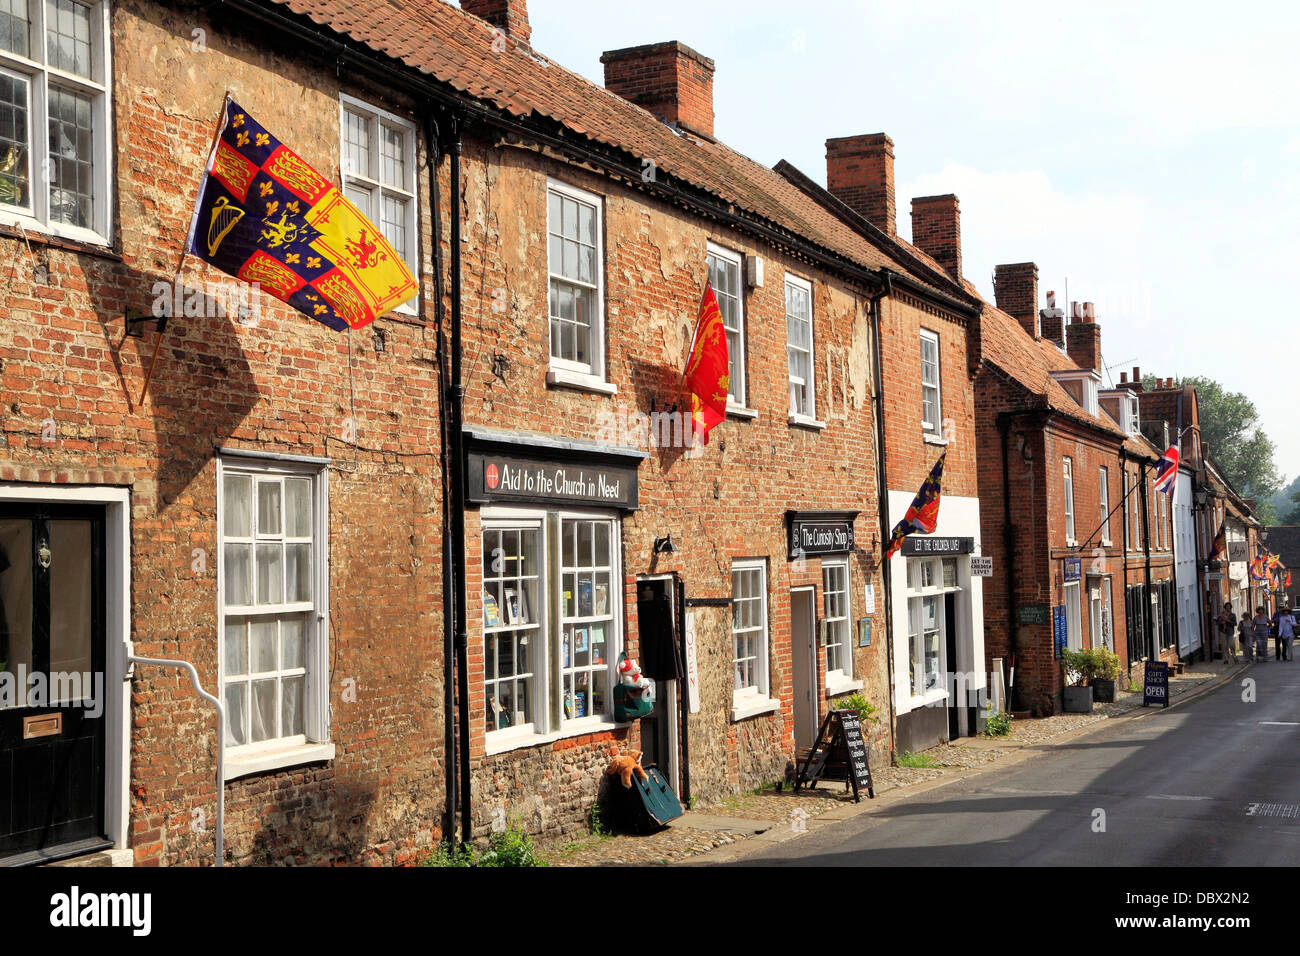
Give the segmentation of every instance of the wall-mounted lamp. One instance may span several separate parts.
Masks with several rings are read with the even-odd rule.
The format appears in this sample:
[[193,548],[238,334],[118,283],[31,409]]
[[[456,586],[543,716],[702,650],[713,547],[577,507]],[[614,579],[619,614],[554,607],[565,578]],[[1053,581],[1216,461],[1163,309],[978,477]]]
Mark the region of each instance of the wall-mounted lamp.
[[382,353],[386,351],[386,332],[381,329],[375,329],[373,333],[373,344],[375,352]]
[[665,537],[656,537],[653,546],[653,554],[673,554],[677,552],[678,548],[673,542],[671,536],[671,532]]

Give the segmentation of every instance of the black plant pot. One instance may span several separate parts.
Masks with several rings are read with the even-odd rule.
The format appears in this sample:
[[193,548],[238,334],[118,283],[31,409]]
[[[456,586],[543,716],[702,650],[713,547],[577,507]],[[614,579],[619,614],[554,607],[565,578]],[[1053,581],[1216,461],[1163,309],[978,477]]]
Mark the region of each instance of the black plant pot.
[[1092,688],[1088,686],[1066,686],[1064,690],[1063,709],[1065,713],[1075,713],[1084,714],[1092,712],[1093,706]]
[[1091,683],[1093,690],[1093,701],[1098,702],[1108,703],[1115,701],[1116,689],[1116,682],[1112,680],[1094,679]]

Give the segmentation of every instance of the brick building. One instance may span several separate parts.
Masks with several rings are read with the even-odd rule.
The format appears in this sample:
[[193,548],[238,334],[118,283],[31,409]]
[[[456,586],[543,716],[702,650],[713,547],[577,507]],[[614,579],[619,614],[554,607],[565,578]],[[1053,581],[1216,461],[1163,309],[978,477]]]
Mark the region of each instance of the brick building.
[[1140,434],[1136,395],[1128,388],[1101,389],[1100,329],[1090,304],[1073,309],[1069,324],[1049,292],[1047,308],[1039,309],[1037,268],[1032,262],[997,266],[995,273],[996,307],[985,304],[979,323],[978,373],[975,382],[984,553],[994,558],[984,606],[990,669],[999,661],[1008,678],[1014,655],[1013,706],[1041,715],[1060,709],[1064,676],[1059,661],[1062,648],[1110,646],[1125,667],[1147,655],[1153,629],[1165,620],[1164,604],[1148,612],[1149,594],[1165,595],[1172,572],[1168,513],[1150,490],[1151,469],[1159,455]]
[[[72,667],[105,675],[102,715],[92,718],[67,705],[9,711],[2,761],[75,770],[58,832],[11,814],[0,851],[11,862],[105,849],[144,865],[211,861],[219,791],[225,794],[225,858],[232,862],[407,862],[455,827],[479,836],[503,816],[550,837],[583,826],[611,754],[638,747],[664,766],[681,793],[714,798],[784,776],[834,700],[854,690],[894,712],[908,744],[977,729],[973,707],[939,707],[928,724],[912,712],[947,698],[944,673],[983,661],[979,584],[968,571],[978,525],[967,339],[977,308],[949,254],[956,203],[918,200],[923,250],[895,237],[891,169],[886,230],[785,164],[770,170],[717,143],[712,131],[711,60],[675,42],[606,53],[603,90],[534,52],[523,2],[409,6],[300,0],[234,0],[221,6],[102,1],[75,5],[92,39],[61,66],[30,59],[13,38],[0,57],[20,77],[7,102],[12,129],[48,129],[55,118],[21,83],[46,83],[88,108],[87,135],[57,141],[88,177],[36,185],[46,145],[36,136],[14,143],[17,173],[0,173],[0,229],[13,266],[0,306],[5,445],[0,457],[0,579],[7,667]],[[171,287],[223,92],[320,171],[332,170],[420,278],[420,296],[361,332],[337,334],[190,258]],[[706,277],[716,286],[731,348],[728,416],[701,450],[688,447],[682,374]],[[888,581],[878,559],[881,542],[944,447],[949,450],[939,537],[968,543],[951,557],[900,556]],[[615,720],[611,701],[620,654],[640,658],[656,679],[655,715],[638,723]],[[229,710],[225,736],[182,672],[127,657],[186,661]],[[26,739],[21,728],[56,711],[68,724],[59,735]],[[869,733],[876,760],[893,750],[895,722],[882,719]],[[28,39],[61,29],[28,0]],[[164,336],[148,398],[138,401],[148,355]],[[71,622],[60,597],[88,584]],[[52,623],[71,648],[29,635]],[[17,778],[10,804],[31,803],[32,786]],[[675,680],[674,652],[693,681]]]

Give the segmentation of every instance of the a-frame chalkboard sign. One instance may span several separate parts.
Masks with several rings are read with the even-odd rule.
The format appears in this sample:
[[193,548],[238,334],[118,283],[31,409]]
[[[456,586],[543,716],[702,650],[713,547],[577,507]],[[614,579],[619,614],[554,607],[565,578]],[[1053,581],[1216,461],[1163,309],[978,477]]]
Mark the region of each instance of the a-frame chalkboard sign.
[[852,786],[855,802],[860,802],[860,790],[865,789],[869,797],[874,799],[874,788],[869,766],[868,750],[862,735],[859,714],[851,710],[833,710],[828,713],[821,726],[816,742],[803,758],[795,782],[796,791],[805,785],[814,790],[818,779],[844,780]]

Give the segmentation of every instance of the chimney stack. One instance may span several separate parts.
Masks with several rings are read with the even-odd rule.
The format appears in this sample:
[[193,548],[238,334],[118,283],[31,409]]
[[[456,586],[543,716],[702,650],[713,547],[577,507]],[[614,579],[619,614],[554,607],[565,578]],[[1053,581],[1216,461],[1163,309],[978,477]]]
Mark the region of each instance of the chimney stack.
[[486,21],[520,44],[529,45],[531,33],[526,6],[526,0],[461,0],[461,9]]
[[896,210],[894,184],[894,156],[892,139],[883,133],[827,139],[826,144],[827,184],[828,191],[890,237],[896,236]]
[[1100,326],[1091,318],[1095,316],[1092,303],[1074,303],[1073,305],[1074,319],[1065,330],[1067,355],[1080,367],[1097,371],[1101,370]]
[[950,194],[916,198],[912,199],[912,243],[937,261],[951,277],[961,283],[961,250],[959,205],[957,196]]
[[1046,296],[1047,307],[1039,311],[1039,324],[1041,336],[1064,348],[1064,336],[1063,332],[1064,310],[1056,306],[1055,291],[1047,291]]
[[676,40],[604,52],[601,57],[604,70],[606,89],[647,110],[665,122],[712,139],[714,130],[713,87],[714,61]]
[[1040,337],[1038,302],[1038,270],[1035,262],[996,265],[994,277],[995,301],[998,308],[1015,318],[1035,340]]

